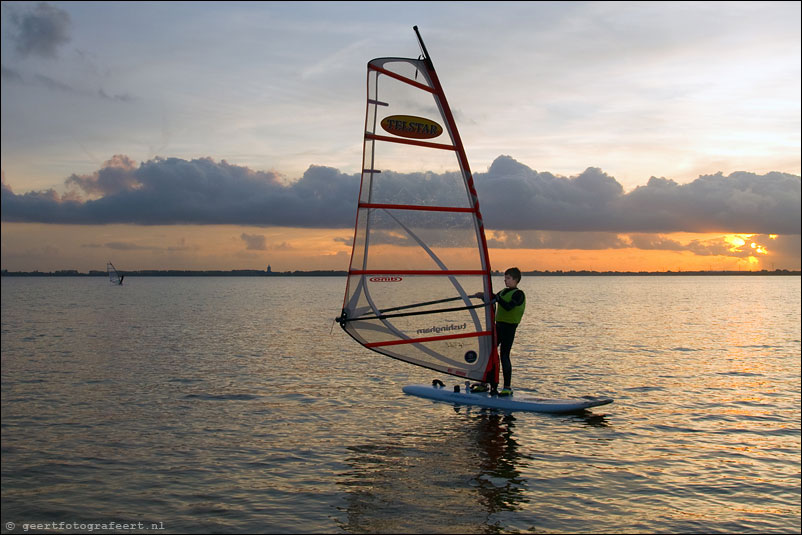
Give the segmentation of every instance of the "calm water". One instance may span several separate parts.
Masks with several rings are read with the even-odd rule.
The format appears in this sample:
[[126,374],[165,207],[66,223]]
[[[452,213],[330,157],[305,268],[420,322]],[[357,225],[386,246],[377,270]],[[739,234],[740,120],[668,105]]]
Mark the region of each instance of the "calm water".
[[[403,395],[402,385],[451,378],[385,358],[360,347],[331,322],[341,308],[344,280],[331,278],[130,278],[119,288],[100,278],[2,278],[2,530],[18,533],[36,523],[106,532],[233,533],[483,533],[800,532],[800,277],[595,277],[523,278],[529,308],[513,349],[514,387],[543,396],[610,395],[616,403],[581,415],[504,414],[428,401]],[[142,529],[110,529],[112,523],[142,523]]]

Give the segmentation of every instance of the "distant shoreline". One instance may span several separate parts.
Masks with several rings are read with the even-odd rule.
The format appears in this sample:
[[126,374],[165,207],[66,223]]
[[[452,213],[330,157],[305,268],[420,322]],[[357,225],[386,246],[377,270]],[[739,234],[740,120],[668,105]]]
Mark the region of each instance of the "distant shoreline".
[[[347,276],[347,271],[329,270],[276,272],[255,270],[149,270],[127,271],[122,270],[121,273],[128,277],[343,277]],[[771,271],[766,270],[754,271],[666,271],[662,272],[630,271],[594,271],[590,270],[568,271],[537,271],[523,272],[523,276],[679,276],[802,276],[802,271],[796,270],[777,270]],[[42,272],[38,271],[28,272],[10,271],[3,269],[1,277],[80,277],[107,276],[107,271],[92,270],[87,273],[81,273],[76,270],[58,270],[54,272]],[[502,272],[494,271],[493,276],[503,276]]]

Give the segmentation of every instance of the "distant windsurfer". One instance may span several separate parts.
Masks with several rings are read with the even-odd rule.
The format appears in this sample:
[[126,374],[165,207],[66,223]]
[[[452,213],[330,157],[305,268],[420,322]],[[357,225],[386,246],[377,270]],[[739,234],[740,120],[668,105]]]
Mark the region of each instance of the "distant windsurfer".
[[123,284],[124,275],[120,275],[119,282],[118,284],[121,285]]
[[[499,305],[496,311],[496,330],[497,342],[500,348],[500,357],[502,368],[504,384],[503,389],[497,392],[499,396],[512,396],[511,380],[512,370],[510,355],[516,331],[524,313],[526,301],[524,291],[516,287],[521,279],[521,271],[514,267],[506,270],[504,279],[506,288],[495,295],[491,302],[495,302]],[[471,392],[484,392],[488,390],[488,384],[480,383],[471,387]],[[496,391],[498,384],[490,384],[491,391]],[[483,294],[479,292],[472,297],[482,298]]]

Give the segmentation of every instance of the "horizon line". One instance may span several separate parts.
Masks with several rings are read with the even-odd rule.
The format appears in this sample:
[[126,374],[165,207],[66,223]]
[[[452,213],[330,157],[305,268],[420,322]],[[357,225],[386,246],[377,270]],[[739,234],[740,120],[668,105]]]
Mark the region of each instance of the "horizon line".
[[[626,270],[622,271],[612,270],[539,270],[521,271],[522,275],[533,276],[629,275],[802,275],[802,270],[795,269],[753,270],[692,270],[638,271]],[[280,271],[249,269],[217,270],[191,270],[179,269],[157,270],[149,269],[147,270],[117,270],[126,276],[141,276],[145,277],[162,276],[348,276],[348,270],[296,270]],[[93,270],[84,273],[74,269],[49,271],[10,271],[4,268],[0,273],[1,277],[52,276],[108,276],[107,271]],[[492,276],[502,276],[504,271],[492,270]]]

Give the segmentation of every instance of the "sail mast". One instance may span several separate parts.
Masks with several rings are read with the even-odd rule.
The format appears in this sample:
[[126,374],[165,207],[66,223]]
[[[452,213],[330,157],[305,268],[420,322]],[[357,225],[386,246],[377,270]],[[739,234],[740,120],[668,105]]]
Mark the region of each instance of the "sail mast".
[[[429,74],[438,96],[438,101],[447,120],[446,123],[451,131],[452,138],[456,149],[460,165],[463,171],[472,200],[479,228],[477,233],[479,237],[482,251],[483,267],[486,272],[485,298],[489,299],[493,296],[490,261],[483,221],[479,206],[478,195],[476,191],[472,174],[465,150],[449,105],[430,56],[416,24],[413,28],[418,39]],[[493,365],[495,369],[491,372],[493,377],[487,377],[490,382],[498,383],[498,360],[495,330],[493,328]],[[489,307],[489,311],[491,326],[495,325],[495,312],[493,307]]]

